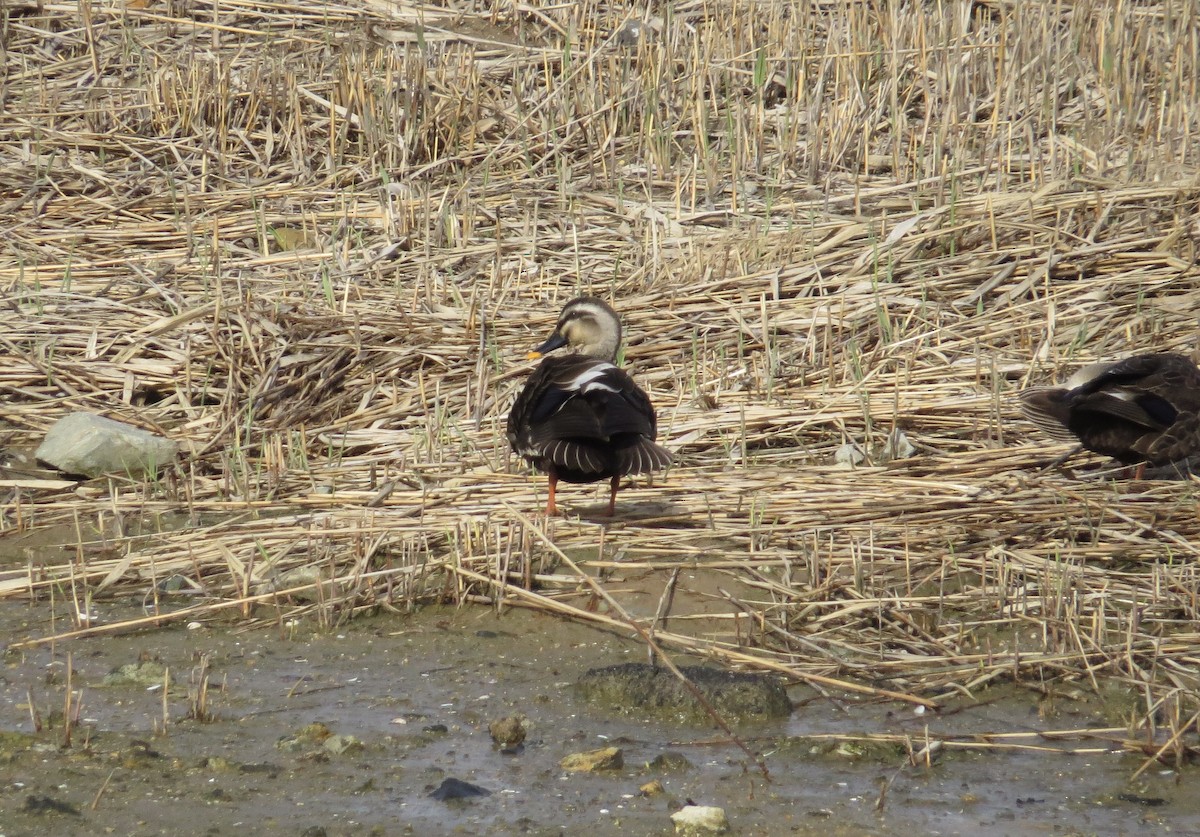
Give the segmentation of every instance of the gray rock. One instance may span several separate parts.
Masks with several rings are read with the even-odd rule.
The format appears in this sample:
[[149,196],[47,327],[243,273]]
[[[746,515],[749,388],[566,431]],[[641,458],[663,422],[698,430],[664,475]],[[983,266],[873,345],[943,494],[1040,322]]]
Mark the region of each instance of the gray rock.
[[596,772],[620,770],[624,765],[622,749],[615,747],[607,747],[590,751],[570,754],[560,761],[560,767],[569,772]]
[[429,795],[433,799],[446,802],[489,796],[492,792],[486,788],[455,778],[445,778],[439,787],[433,790]]
[[916,454],[917,449],[908,439],[905,433],[900,428],[893,428],[881,453],[882,460],[890,461],[910,458]]
[[89,413],[71,413],[54,424],[35,453],[37,459],[62,472],[94,477],[109,473],[134,476],[151,472],[170,463],[177,456],[178,448],[176,443],[145,430]]
[[666,751],[658,755],[645,765],[646,769],[661,773],[681,772],[693,769],[694,765],[683,754],[672,751]]
[[120,666],[103,677],[102,686],[140,686],[144,687],[161,686],[167,681],[167,669],[162,663],[151,660],[145,660],[134,663],[130,663]]
[[636,47],[646,36],[647,28],[645,24],[638,20],[628,20],[616,33],[616,42],[622,46],[629,47]]
[[691,837],[710,834],[725,833],[730,829],[727,817],[723,809],[713,806],[687,805],[671,815],[671,819],[675,823],[676,835],[687,835]]
[[865,460],[866,456],[862,449],[857,445],[851,442],[842,445],[835,451],[834,458],[835,464],[845,467],[853,467],[860,464]]
[[351,735],[344,735],[336,734],[329,737],[323,741],[322,746],[326,751],[334,755],[355,754],[363,752],[365,748],[363,743],[358,739]]

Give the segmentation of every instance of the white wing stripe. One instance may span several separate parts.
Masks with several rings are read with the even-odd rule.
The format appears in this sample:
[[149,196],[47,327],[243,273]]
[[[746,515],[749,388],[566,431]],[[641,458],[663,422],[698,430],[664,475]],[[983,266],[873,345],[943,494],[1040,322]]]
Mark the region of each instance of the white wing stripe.
[[611,387],[596,382],[611,370],[616,370],[615,366],[610,363],[598,363],[587,368],[566,384],[565,388],[580,391],[590,384],[614,391]]
[[613,393],[617,393],[618,389],[609,385],[597,382],[590,382],[582,387],[579,391],[585,393],[601,390]]

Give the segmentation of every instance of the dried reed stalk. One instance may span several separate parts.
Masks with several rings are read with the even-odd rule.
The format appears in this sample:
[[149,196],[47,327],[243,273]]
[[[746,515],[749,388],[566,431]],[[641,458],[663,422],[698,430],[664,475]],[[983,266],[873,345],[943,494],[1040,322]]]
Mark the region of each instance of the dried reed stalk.
[[[536,509],[538,486],[510,456],[503,433],[505,410],[528,368],[521,359],[573,293],[611,295],[627,319],[627,361],[659,407],[663,437],[679,458],[667,477],[623,494],[624,515],[605,534],[589,519],[544,522],[542,532],[589,571],[634,578],[623,606],[642,619],[673,568],[690,595],[659,643],[829,686],[941,705],[1000,681],[1140,690],[1143,724],[1169,693],[1191,718],[1200,704],[1196,649],[1198,518],[1193,484],[1090,479],[1098,459],[1080,458],[1073,474],[1041,468],[1060,452],[1016,418],[1012,393],[1088,362],[1150,348],[1194,349],[1200,278],[1195,266],[1200,200],[1200,34],[1177,1],[1146,5],[962,3],[920,13],[902,4],[683,3],[629,44],[623,7],[594,3],[452,8],[411,3],[193,5],[169,15],[143,4],[17,4],[4,8],[6,130],[0,133],[0,446],[23,452],[66,410],[95,410],[157,427],[183,442],[189,454],[159,481],[72,487],[2,472],[0,596],[44,601],[72,583],[93,603],[119,590],[144,590],[153,607],[137,628],[172,616],[160,582],[178,574],[206,599],[175,617],[243,613],[251,624],[308,613],[408,606],[419,600],[510,597],[573,618],[596,620],[566,589],[517,590],[500,567],[551,558],[506,506]],[[851,442],[869,457],[853,471],[833,464],[835,451]],[[901,430],[918,455],[889,462],[884,448]],[[289,601],[280,588],[315,590],[317,601]],[[596,501],[584,488],[566,498],[576,512]],[[280,608],[266,618],[251,605],[267,599]]]

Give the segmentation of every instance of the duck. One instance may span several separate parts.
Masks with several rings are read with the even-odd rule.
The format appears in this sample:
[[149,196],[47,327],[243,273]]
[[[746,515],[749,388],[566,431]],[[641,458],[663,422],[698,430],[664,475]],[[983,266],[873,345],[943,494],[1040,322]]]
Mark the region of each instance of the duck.
[[[559,482],[588,483],[609,479],[610,489],[607,517],[614,516],[618,488],[623,477],[662,469],[671,464],[671,453],[656,443],[657,427],[655,411],[646,393],[615,362],[622,338],[621,318],[609,304],[595,296],[580,296],[564,304],[552,335],[527,355],[528,359],[541,359],[515,400],[507,420],[507,436],[513,450],[548,477],[547,516],[557,515],[556,489]],[[563,346],[571,350],[564,354],[545,356]]]
[[1147,466],[1177,465],[1200,453],[1200,368],[1186,356],[1168,351],[1134,355],[1119,361],[1093,364],[1081,369],[1061,387],[1028,388],[1019,393],[1021,411],[1027,419],[1055,438],[1077,441],[1083,448],[1111,457],[1128,466],[1137,466],[1139,478]]

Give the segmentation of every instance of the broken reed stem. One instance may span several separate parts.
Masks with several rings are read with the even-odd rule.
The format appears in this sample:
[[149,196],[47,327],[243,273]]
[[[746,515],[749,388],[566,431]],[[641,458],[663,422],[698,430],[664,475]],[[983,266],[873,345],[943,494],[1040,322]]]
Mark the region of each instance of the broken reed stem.
[[230,609],[242,609],[251,604],[277,601],[295,594],[320,588],[325,585],[349,581],[352,577],[363,578],[378,578],[397,574],[392,569],[353,576],[348,575],[295,586],[276,591],[228,600],[208,603],[167,613],[127,620],[13,642],[8,647],[13,650],[27,649],[46,644],[95,636],[124,633],[142,628],[161,625],[170,622],[207,615]]

